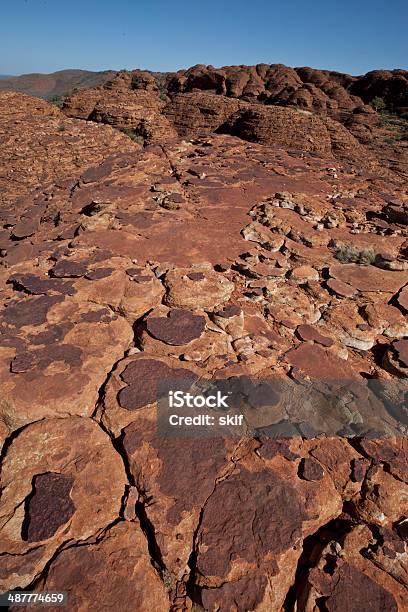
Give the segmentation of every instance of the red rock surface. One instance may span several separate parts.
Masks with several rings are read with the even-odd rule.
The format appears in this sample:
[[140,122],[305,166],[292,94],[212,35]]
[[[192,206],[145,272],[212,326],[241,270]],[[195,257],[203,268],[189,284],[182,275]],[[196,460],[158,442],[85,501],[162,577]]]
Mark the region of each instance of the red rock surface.
[[[297,96],[316,95],[326,110],[356,102],[349,92],[354,78],[303,69],[264,66],[249,70],[195,68],[162,81],[146,72],[120,73],[112,83],[70,98],[71,119],[46,103],[18,94],[0,94],[1,160],[6,172],[0,183],[0,435],[3,446],[0,479],[1,590],[67,591],[72,609],[129,609],[163,611],[218,611],[405,610],[407,597],[408,446],[406,402],[408,367],[406,182],[399,171],[380,170],[364,145],[342,139],[348,130],[328,116],[315,117],[292,109],[260,106],[261,96],[298,82]],[[239,382],[250,376],[259,400],[244,406],[241,427],[218,436],[170,436],[161,432],[158,387],[167,379],[187,384]],[[170,139],[152,132],[150,145],[142,147],[109,125],[147,121],[150,109],[175,127]],[[242,113],[260,119],[246,124],[260,142],[221,132]],[[101,125],[82,119],[99,108]],[[164,85],[176,95],[164,102],[158,94]],[[276,384],[264,400],[263,384],[272,378]],[[309,404],[310,387],[318,393],[318,404]],[[369,383],[377,383],[375,396],[370,394]]]

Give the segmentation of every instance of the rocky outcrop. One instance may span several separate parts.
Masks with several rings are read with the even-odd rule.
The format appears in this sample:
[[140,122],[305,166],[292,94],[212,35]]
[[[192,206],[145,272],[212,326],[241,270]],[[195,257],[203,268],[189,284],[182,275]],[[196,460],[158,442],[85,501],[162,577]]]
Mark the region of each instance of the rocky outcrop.
[[[130,141],[127,137],[113,129],[101,129],[97,124],[74,121],[68,118],[54,106],[39,99],[12,92],[1,92],[0,97],[0,144],[2,152],[2,173],[0,177],[0,200],[3,205],[10,204],[18,197],[23,198],[30,190],[40,185],[45,192],[48,185],[58,179],[71,179],[75,184],[75,177],[89,167],[101,162],[114,152],[130,153],[138,149],[138,145]],[[16,209],[12,207],[10,214]]]
[[187,138],[204,136],[214,132],[234,135],[248,141],[319,153],[353,161],[358,164],[377,166],[374,155],[363,148],[354,136],[338,122],[326,117],[319,117],[308,111],[274,106],[263,106],[209,93],[197,92],[176,95],[163,109],[164,114],[175,127],[179,135]]
[[394,70],[390,71],[384,70],[374,70],[359,78],[354,81],[350,88],[351,92],[362,99],[367,103],[371,101],[374,97],[379,97],[383,99],[389,109],[396,111],[407,112],[408,106],[408,71],[404,70]]
[[[408,280],[406,207],[408,200],[406,181],[393,171],[384,179],[359,158],[359,148],[331,118],[197,91],[177,94],[165,107],[181,136],[142,148],[110,126],[65,117],[48,104],[15,94],[0,95],[0,113],[5,119],[1,160],[8,173],[0,203],[0,441],[2,445],[0,523],[2,591],[67,592],[69,606],[78,610],[101,609],[244,611],[371,609],[405,611],[407,588],[407,474]],[[220,389],[232,402],[207,416],[233,419],[209,432],[205,424],[170,430],[165,402],[170,384],[185,392]],[[122,73],[110,99],[158,100],[154,85],[147,75]],[[218,133],[242,119],[244,134]],[[193,115],[185,122],[182,109],[187,100]],[[99,111],[112,118],[107,96]],[[21,147],[18,158],[9,154],[16,143]],[[251,72],[253,93],[259,82]],[[342,158],[332,158],[337,144]]]
[[217,69],[212,66],[198,65],[188,69],[179,71],[168,80],[168,93],[185,93],[197,90],[203,90],[217,94],[252,101],[261,101],[267,104],[294,105],[306,110],[334,114],[339,111],[344,110],[352,111],[355,107],[361,104],[361,100],[356,96],[350,94],[348,90],[355,81],[355,77],[328,71],[324,71],[307,68],[292,68],[279,64],[259,64],[255,66],[229,66]]
[[[327,153],[331,150],[333,156],[386,175],[388,168],[406,176],[408,166],[405,142],[406,123],[403,117],[385,121],[370,105],[372,98],[383,93],[388,100],[395,99],[400,106],[387,105],[389,110],[403,111],[402,103],[406,94],[402,85],[395,86],[398,91],[393,97],[394,88],[383,85],[371,95],[369,86],[363,83],[377,83],[376,76],[354,77],[345,74],[308,68],[289,68],[280,64],[261,64],[254,66],[230,66],[221,68],[199,65],[173,73],[153,73],[141,70],[119,72],[111,80],[96,88],[78,92],[65,100],[63,110],[68,116],[109,124],[125,131],[139,142],[149,144],[169,141],[178,135],[186,138],[199,137],[218,131],[233,134],[253,142],[280,144],[285,147]],[[394,82],[389,73],[382,73],[381,79]],[[356,93],[360,83],[366,93],[360,97]],[[403,71],[397,71],[399,82],[404,80]]]
[[331,141],[324,123],[318,118],[310,114],[278,107],[266,107],[252,106],[233,115],[217,130],[220,132],[238,136],[248,141],[279,146],[286,148],[297,148],[302,150],[325,154],[331,154]]
[[224,97],[219,97],[209,93],[197,92],[177,95],[164,107],[163,112],[168,119],[174,126],[177,132],[180,136],[190,138],[210,134],[220,128],[232,114],[233,115],[238,109],[249,106],[237,100]]
[[105,124],[121,129],[128,130],[130,134],[140,137],[141,142],[149,143],[163,141],[176,137],[177,134],[173,127],[162,113],[163,102],[158,97],[155,91],[138,89],[130,90],[125,87],[119,88],[116,80],[111,89],[87,90],[71,97],[64,102],[63,111],[69,116]]

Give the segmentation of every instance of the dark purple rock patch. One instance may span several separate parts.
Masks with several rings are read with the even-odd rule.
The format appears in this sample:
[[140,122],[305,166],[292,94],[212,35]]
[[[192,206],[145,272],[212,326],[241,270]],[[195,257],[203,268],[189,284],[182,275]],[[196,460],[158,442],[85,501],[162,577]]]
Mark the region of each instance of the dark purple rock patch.
[[371,579],[355,567],[345,563],[334,573],[332,590],[329,597],[325,601],[325,607],[328,612],[336,612],[342,610],[346,610],[349,612],[359,612],[367,608],[368,601],[370,610],[377,611],[397,612],[398,607],[393,595]]
[[204,280],[205,277],[203,273],[201,272],[192,272],[186,275],[191,280],[195,281],[199,281]]
[[158,397],[159,386],[161,387],[166,380],[171,381],[175,379],[179,379],[189,385],[198,377],[188,369],[178,368],[173,369],[166,364],[158,360],[152,359],[138,359],[128,364],[121,376],[122,380],[129,385],[118,392],[118,401],[120,406],[128,410],[136,410],[157,401]]
[[42,278],[33,274],[15,274],[9,278],[8,282],[13,284],[14,288],[18,290],[23,291],[29,294],[36,295],[46,294],[49,292],[53,291],[57,293],[72,295],[76,292],[71,281],[65,281],[58,279],[51,279],[46,277]]
[[146,327],[151,336],[168,344],[173,345],[184,345],[201,336],[205,328],[205,320],[203,316],[193,315],[190,311],[181,309],[175,309],[170,311],[166,317],[149,317],[146,322]]
[[241,309],[236,305],[232,304],[227,304],[220,310],[215,313],[216,315],[221,317],[224,318],[231,318],[235,316],[237,316],[241,313]]
[[70,492],[74,483],[74,479],[70,476],[53,472],[49,472],[34,476],[33,481],[33,489],[25,504],[25,518],[22,530],[22,539],[29,542],[36,542],[46,540],[53,536],[60,527],[68,522],[75,512],[75,506],[70,496]]
[[142,273],[143,268],[137,267],[133,267],[135,268],[130,268],[126,269],[126,272],[128,276],[133,277],[140,275],[141,271]]
[[198,534],[200,549],[197,556],[197,568],[201,575],[223,577],[227,575],[235,557],[240,557],[250,561],[266,554],[278,555],[294,546],[301,535],[303,522],[309,518],[302,501],[295,488],[272,470],[263,470],[249,473],[245,468],[240,468],[230,477],[220,482],[208,500],[203,513],[202,521]]
[[299,477],[304,480],[311,481],[317,481],[322,479],[324,475],[324,471],[322,467],[319,462],[312,458],[306,458],[301,461],[298,472]]
[[68,323],[61,323],[57,325],[52,325],[46,330],[37,334],[29,334],[28,339],[31,345],[48,345],[52,344],[56,342],[61,342],[69,331],[74,327],[74,324],[67,322]]
[[99,268],[86,274],[85,278],[89,280],[98,280],[106,278],[110,276],[114,270],[113,268]]
[[112,171],[113,167],[112,162],[106,161],[98,166],[92,167],[85,171],[81,177],[82,182],[86,183],[90,183],[95,182],[110,175]]
[[88,323],[109,322],[107,321],[113,320],[117,318],[116,316],[111,316],[110,312],[107,308],[103,308],[96,311],[90,311],[81,315],[81,321]]
[[36,360],[34,354],[29,352],[25,352],[27,353],[17,354],[11,362],[11,372],[16,373],[23,373],[33,368],[36,364]]
[[48,296],[49,295],[36,298],[28,298],[24,300],[12,302],[6,307],[0,316],[0,320],[11,326],[18,328],[28,325],[36,326],[44,324],[47,319],[47,312],[55,305],[62,302],[64,299],[61,295],[55,296],[56,295]]
[[14,373],[23,373],[34,369],[42,371],[53,363],[59,361],[63,362],[71,368],[76,367],[82,363],[82,350],[78,347],[68,344],[50,344],[52,345],[34,351],[17,354],[11,362],[10,370]]
[[67,260],[60,260],[49,273],[54,277],[60,278],[67,277],[79,277],[84,276],[87,272],[87,266],[82,262],[78,262]]

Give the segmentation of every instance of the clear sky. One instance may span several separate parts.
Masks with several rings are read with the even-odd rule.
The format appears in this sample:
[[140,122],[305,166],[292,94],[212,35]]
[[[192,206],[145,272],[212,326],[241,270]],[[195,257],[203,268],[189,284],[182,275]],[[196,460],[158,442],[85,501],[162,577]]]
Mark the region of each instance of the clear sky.
[[0,0],[0,74],[18,74],[32,72],[48,72],[68,68],[79,68],[93,70],[143,68],[160,71],[170,71],[200,63],[218,66],[233,64],[282,63],[292,66],[309,66],[359,74],[377,68],[408,68],[408,0],[240,0]]

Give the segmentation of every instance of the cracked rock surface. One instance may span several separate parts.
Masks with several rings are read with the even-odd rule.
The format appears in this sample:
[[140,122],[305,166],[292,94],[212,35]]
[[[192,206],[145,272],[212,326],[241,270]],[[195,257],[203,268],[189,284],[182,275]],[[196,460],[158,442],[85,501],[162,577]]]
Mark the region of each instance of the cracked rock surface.
[[[20,94],[0,93],[0,155],[6,171],[0,178],[0,468],[0,590],[67,591],[71,610],[133,610],[149,612],[302,612],[362,610],[406,612],[408,579],[408,385],[408,240],[406,220],[408,190],[400,171],[372,171],[382,164],[372,151],[359,163],[359,148],[335,157],[332,142],[340,143],[345,127],[333,129],[330,118],[299,117],[291,137],[299,144],[271,137],[274,112],[243,98],[243,91],[263,93],[268,71],[244,71],[239,78],[198,68],[172,77],[173,99],[159,104],[155,79],[147,72],[120,77],[114,84],[80,93],[68,103],[70,118],[46,103]],[[221,384],[250,378],[261,400],[244,409],[244,421],[232,436],[164,436],[159,430],[158,386],[167,379],[185,385],[211,380]],[[115,129],[124,125],[143,125],[146,135],[144,148]],[[198,72],[218,84],[219,93],[197,92]],[[316,146],[296,134],[306,123],[323,136]],[[318,409],[303,415],[311,385],[319,396]],[[278,378],[274,391],[262,402],[264,383]],[[292,73],[299,95],[307,95],[298,72]],[[195,127],[206,134],[187,141]],[[376,397],[370,396],[370,383],[376,383]],[[346,104],[357,102],[351,93]]]

